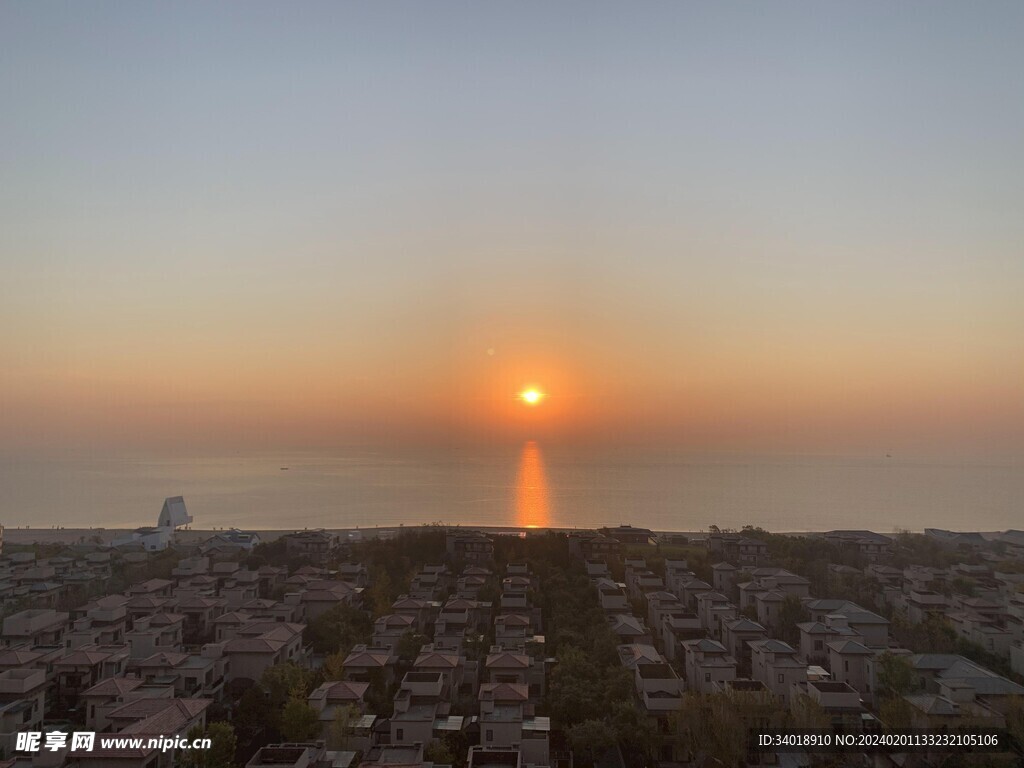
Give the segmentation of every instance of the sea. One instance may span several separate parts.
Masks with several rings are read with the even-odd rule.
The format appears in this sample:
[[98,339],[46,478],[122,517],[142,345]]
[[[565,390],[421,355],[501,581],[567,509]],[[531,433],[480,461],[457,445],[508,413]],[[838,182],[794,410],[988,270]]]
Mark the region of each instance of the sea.
[[851,528],[888,532],[937,528],[990,531],[1024,527],[1024,465],[1020,461],[915,459],[901,456],[827,456],[702,454],[686,451],[628,449],[583,451],[531,442],[479,448],[408,449],[350,448],[327,451],[248,452],[220,455],[0,456],[0,523],[6,526],[124,528],[155,524],[164,497],[183,495],[196,528],[288,529],[418,525],[426,523],[527,527],[589,528],[625,523],[666,531],[702,531],[712,525],[735,528],[750,524],[774,531],[811,531]]

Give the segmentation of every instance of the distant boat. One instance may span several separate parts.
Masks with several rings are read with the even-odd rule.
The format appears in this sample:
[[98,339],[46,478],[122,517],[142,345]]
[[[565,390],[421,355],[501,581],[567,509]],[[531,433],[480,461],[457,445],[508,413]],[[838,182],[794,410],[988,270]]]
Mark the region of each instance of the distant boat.
[[289,467],[281,467],[280,470],[283,471],[288,471],[289,469]]
[[892,458],[892,455],[888,453],[886,454],[886,458]]

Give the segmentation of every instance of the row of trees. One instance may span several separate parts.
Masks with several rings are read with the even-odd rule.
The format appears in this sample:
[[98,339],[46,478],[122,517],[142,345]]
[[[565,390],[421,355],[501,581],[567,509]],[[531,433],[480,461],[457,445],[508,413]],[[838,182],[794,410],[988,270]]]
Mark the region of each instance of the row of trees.
[[570,556],[566,535],[549,533],[543,536],[529,537],[510,547],[516,548],[540,580],[540,590],[536,597],[546,618],[547,650],[558,658],[547,683],[546,709],[556,725],[565,731],[578,765],[590,765],[608,750],[617,746],[646,752],[656,737],[646,717],[636,706],[631,676],[621,665],[617,650],[617,639],[609,627],[596,592],[579,561]]

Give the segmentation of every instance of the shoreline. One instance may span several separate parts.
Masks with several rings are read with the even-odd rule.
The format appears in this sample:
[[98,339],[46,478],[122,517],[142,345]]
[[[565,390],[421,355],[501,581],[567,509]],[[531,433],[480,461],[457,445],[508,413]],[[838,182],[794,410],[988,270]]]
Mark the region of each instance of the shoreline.
[[[103,545],[136,529],[132,528],[5,528],[3,530],[3,542],[13,545],[44,544],[73,544],[94,542]],[[424,526],[401,526],[329,528],[244,529],[259,535],[262,542],[270,542],[285,534],[311,530],[322,530],[349,540],[351,534],[357,534],[363,538],[374,538],[392,535],[407,528],[414,530]],[[463,526],[454,524],[441,527],[483,531],[499,535],[510,535],[547,530],[566,533],[594,529],[557,527],[539,528],[508,526]],[[181,543],[195,543],[204,541],[230,528],[205,529],[190,528],[177,530],[174,538]],[[653,530],[657,536],[685,536],[692,539],[704,539],[710,531],[675,531]],[[800,536],[816,536],[826,531],[770,531],[779,535]]]

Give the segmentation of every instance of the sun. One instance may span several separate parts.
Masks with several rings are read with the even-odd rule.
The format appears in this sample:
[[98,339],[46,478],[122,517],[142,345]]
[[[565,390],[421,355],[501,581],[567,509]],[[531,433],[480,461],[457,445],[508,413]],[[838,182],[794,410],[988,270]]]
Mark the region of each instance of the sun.
[[536,405],[543,399],[543,394],[537,390],[532,388],[524,391],[520,394],[520,398],[528,405]]

